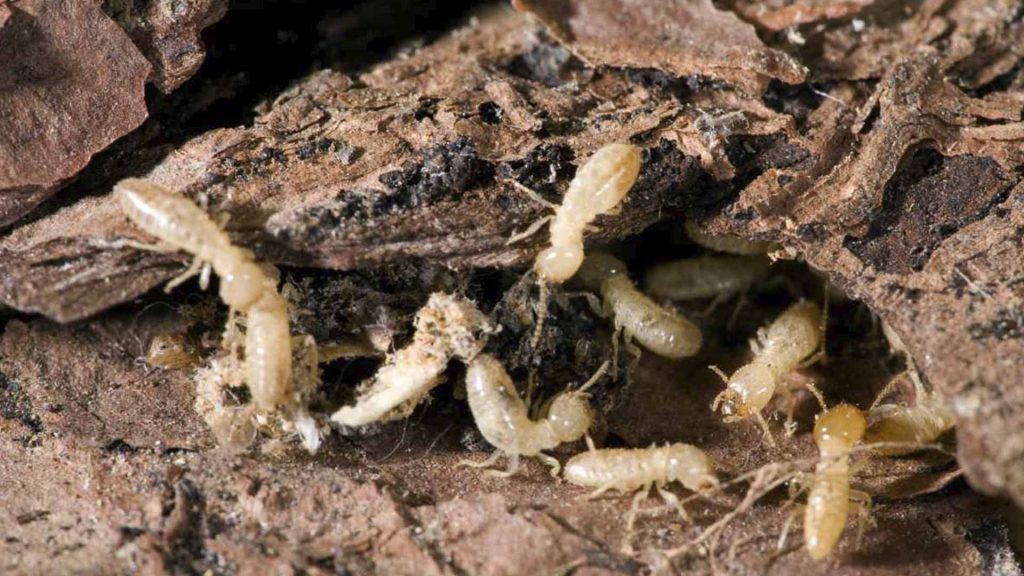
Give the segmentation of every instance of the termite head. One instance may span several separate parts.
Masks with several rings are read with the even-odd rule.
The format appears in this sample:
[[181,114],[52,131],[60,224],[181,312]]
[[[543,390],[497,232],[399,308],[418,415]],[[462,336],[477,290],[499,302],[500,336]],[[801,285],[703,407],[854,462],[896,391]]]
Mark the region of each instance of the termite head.
[[819,416],[814,426],[814,439],[820,451],[824,455],[841,453],[849,450],[863,438],[867,425],[866,419],[862,411],[849,404],[839,404],[828,410]]
[[246,310],[254,304],[264,295],[267,288],[267,277],[259,265],[251,261],[242,261],[232,266],[221,276],[220,293],[221,299],[231,307],[240,310]]
[[625,275],[627,271],[625,264],[617,258],[609,254],[598,252],[587,255],[575,277],[575,281],[582,285],[585,289],[596,292],[600,291],[605,281],[611,277]]
[[590,427],[593,420],[593,413],[587,399],[587,395],[574,392],[561,393],[554,398],[548,412],[547,420],[559,441],[563,443],[575,441],[584,436]]
[[545,280],[556,283],[564,282],[573,276],[582,264],[584,256],[582,243],[578,244],[558,245],[552,246],[539,253],[535,261],[534,268],[540,277]]
[[757,362],[753,362],[738,369],[727,381],[727,387],[716,401],[721,407],[721,412],[729,420],[738,420],[746,418],[756,412],[760,412],[770,401],[774,392],[775,384],[775,376],[767,365]]

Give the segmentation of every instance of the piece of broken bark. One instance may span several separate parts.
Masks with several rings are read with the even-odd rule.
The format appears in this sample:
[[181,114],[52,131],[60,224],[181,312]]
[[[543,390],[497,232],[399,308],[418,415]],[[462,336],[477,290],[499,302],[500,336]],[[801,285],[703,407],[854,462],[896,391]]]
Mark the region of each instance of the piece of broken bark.
[[720,80],[756,95],[764,91],[770,78],[794,84],[804,80],[806,69],[797,61],[784,53],[764,45],[751,27],[730,12],[717,9],[711,0],[676,0],[664,2],[626,2],[619,0],[549,2],[526,0],[513,0],[518,9],[534,14],[548,26],[553,35],[591,66],[654,68],[675,76],[701,75]]
[[227,11],[227,0],[189,0],[184,2],[164,0],[142,4],[126,0],[104,2],[104,9],[129,35],[153,66],[151,80],[161,91],[168,93],[177,88],[196,72],[205,58],[205,49],[199,34],[203,29],[221,19]]
[[16,220],[36,206],[85,166],[93,155],[140,124],[147,116],[143,87],[150,72],[150,65],[123,31],[105,15],[95,2],[19,0],[2,7],[7,14],[0,30],[0,108],[0,228]]
[[[792,123],[772,110],[736,95],[708,95],[708,105],[737,107],[725,120],[699,106],[680,108],[674,100],[656,96],[664,89],[618,70],[596,75],[562,48],[545,40],[525,16],[498,9],[481,18],[480,22],[405,59],[385,65],[356,79],[334,72],[318,72],[279,97],[251,128],[217,130],[195,139],[173,153],[148,176],[155,181],[192,195],[207,195],[215,211],[231,213],[230,233],[262,258],[281,264],[346,269],[419,258],[462,267],[510,266],[526,262],[545,238],[542,233],[521,244],[506,245],[507,238],[546,214],[546,209],[507,182],[514,178],[555,202],[582,159],[606,142],[632,140],[645,148],[644,168],[619,217],[598,219],[595,240],[626,236],[690,205],[713,203],[718,192],[708,186],[702,165],[723,176],[760,170],[747,156],[738,168],[728,158],[736,134],[761,134],[764,146],[786,146],[784,133]],[[119,238],[147,241],[123,216],[111,196],[88,198],[18,230],[0,242],[0,302],[67,321],[94,314],[121,299],[130,299],[174,275],[166,255],[139,253],[127,259]],[[107,278],[107,296],[93,300],[71,296],[96,278]],[[579,70],[575,81],[558,79],[565,66]],[[140,266],[153,274],[133,275]]]

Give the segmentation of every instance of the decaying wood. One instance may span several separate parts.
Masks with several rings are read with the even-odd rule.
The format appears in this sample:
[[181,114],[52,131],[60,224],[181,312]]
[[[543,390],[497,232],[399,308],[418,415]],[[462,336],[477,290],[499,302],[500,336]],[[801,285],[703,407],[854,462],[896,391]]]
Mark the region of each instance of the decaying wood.
[[[786,144],[787,121],[769,109],[734,96],[745,109],[724,120],[702,106],[681,107],[619,70],[596,75],[521,16],[502,10],[406,59],[390,63],[356,79],[334,72],[319,72],[280,96],[252,127],[212,131],[184,145],[151,172],[150,177],[170,188],[208,197],[214,210],[232,214],[229,231],[261,257],[282,264],[348,269],[419,257],[461,267],[512,266],[529,260],[543,233],[523,244],[505,245],[508,237],[545,214],[546,209],[507,182],[513,178],[551,198],[566,185],[580,161],[605,142],[631,139],[646,146],[644,168],[619,217],[598,219],[595,240],[632,234],[690,205],[712,203],[716,197],[696,159],[683,152],[700,151],[706,165],[732,174],[737,168],[728,162],[728,135],[765,133],[765,146],[779,148],[778,163],[793,162],[799,150]],[[63,321],[86,317],[110,305],[112,299],[68,299],[85,282],[106,277],[108,290],[119,298],[132,298],[175,274],[162,255],[139,253],[127,259],[109,253],[127,253],[116,241],[127,238],[142,240],[109,196],[87,199],[13,232],[0,243],[0,301]],[[22,285],[54,286],[59,290],[24,291]],[[165,274],[133,275],[138,266]],[[467,42],[481,50],[464,51]],[[708,96],[711,106],[723,97]]]
[[711,77],[739,87],[750,93],[761,94],[771,78],[794,84],[804,81],[806,69],[786,54],[764,45],[751,27],[731,12],[718,10],[710,0],[677,0],[669,2],[634,2],[618,0],[550,2],[526,0],[516,0],[512,3],[519,9],[535,14],[550,27],[552,33],[591,65],[643,68],[654,68],[676,76],[698,75]]
[[125,0],[104,3],[104,11],[119,23],[153,65],[152,81],[162,92],[170,92],[177,88],[197,71],[205,58],[205,49],[199,34],[202,30],[222,18],[227,9],[227,0],[189,0],[185,2],[166,0],[142,4]]
[[[520,379],[540,365],[542,395],[587,376],[607,353],[606,322],[558,293],[539,356],[521,342],[531,328],[531,278],[513,281],[544,240],[544,232],[518,245],[504,242],[547,211],[508,182],[515,179],[555,202],[583,158],[604,143],[627,140],[645,149],[644,170],[621,215],[597,220],[592,244],[628,237],[661,220],[696,218],[707,230],[780,243],[779,254],[805,260],[891,325],[907,345],[918,368],[957,414],[956,462],[942,452],[896,461],[866,460],[861,486],[876,496],[878,526],[868,531],[862,551],[844,541],[837,562],[853,571],[947,574],[1014,572],[1006,529],[990,503],[958,482],[962,468],[973,488],[1024,503],[1024,395],[1019,386],[1024,355],[1024,133],[1023,12],[1014,0],[805,1],[516,2],[527,14],[494,8],[438,41],[360,74],[325,70],[310,75],[259,108],[253,125],[207,132],[179,146],[147,176],[231,215],[229,233],[269,262],[345,273],[294,272],[300,303],[293,326],[324,341],[360,337],[386,349],[403,340],[420,296],[435,288],[468,288],[505,328],[488,345]],[[84,566],[215,573],[267,568],[408,573],[639,572],[662,561],[657,555],[619,555],[628,500],[610,499],[579,505],[538,466],[520,480],[498,484],[453,464],[480,444],[463,405],[447,388],[412,421],[386,426],[376,435],[331,442],[315,463],[285,445],[268,442],[261,453],[223,461],[197,416],[187,370],[159,371],[137,362],[154,334],[196,331],[193,308],[214,297],[190,294],[64,326],[40,319],[8,320],[0,338],[0,461],[0,486],[23,486],[7,499],[14,514],[0,517],[3,559],[18,569]],[[186,256],[137,250],[122,240],[151,241],[130,225],[102,189],[0,237],[0,304],[62,322],[79,321],[136,298],[184,269]],[[628,387],[606,382],[593,389],[611,438],[633,446],[680,440],[705,447],[729,475],[814,454],[808,433],[817,405],[796,393],[796,433],[770,452],[755,428],[724,424],[706,408],[722,385],[706,367],[711,362],[727,370],[743,363],[743,341],[779,307],[771,300],[757,302],[726,330],[717,316],[702,320],[707,348],[699,358],[672,363],[646,357]],[[725,569],[761,573],[833,573],[835,567],[774,546],[789,511],[775,498],[746,511],[704,548],[674,559],[679,570]],[[832,310],[829,364],[815,369],[827,398],[867,404],[892,375],[878,334],[854,325],[854,304]],[[744,496],[727,492],[721,502],[691,502],[695,526],[641,522],[639,550],[667,549],[692,540]],[[160,51],[157,81],[171,87],[194,68],[195,32],[219,14],[220,3],[196,1],[182,17],[185,52]],[[107,134],[69,171],[23,194],[48,194],[116,135]],[[17,3],[0,6],[0,46],[24,16]],[[357,379],[343,374],[326,378],[338,403]],[[5,192],[8,222],[30,205]],[[140,85],[149,72],[143,61],[132,80]],[[168,49],[156,31],[151,50]]]
[[8,14],[0,30],[0,164],[0,228],[15,221],[48,197],[60,186],[84,167],[92,155],[137,126],[146,118],[144,84],[150,72],[150,65],[134,46],[128,36],[92,2],[20,0],[3,7]]

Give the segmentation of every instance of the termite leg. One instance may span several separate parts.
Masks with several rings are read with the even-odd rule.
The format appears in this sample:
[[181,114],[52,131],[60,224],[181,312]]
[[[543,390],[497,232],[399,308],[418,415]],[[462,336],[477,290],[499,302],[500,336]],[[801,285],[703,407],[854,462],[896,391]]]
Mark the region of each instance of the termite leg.
[[635,520],[638,514],[641,501],[646,497],[650,489],[650,485],[644,485],[633,497],[627,521],[627,534],[625,546],[628,550],[631,550],[631,537],[634,531]]
[[557,206],[541,197],[537,192],[532,189],[513,179],[504,180],[513,185],[518,190],[526,194],[529,198],[546,207],[553,210],[557,208]]
[[212,270],[212,265],[210,262],[206,262],[203,266],[200,273],[199,284],[200,288],[205,291],[209,286]]
[[662,500],[668,505],[676,509],[676,510],[686,523],[693,523],[686,511],[681,502],[677,496],[660,485],[654,484]]
[[508,457],[508,466],[505,471],[495,470],[487,470],[486,474],[493,477],[502,478],[507,478],[515,475],[519,467],[519,454],[510,454]]
[[787,539],[793,523],[797,518],[801,517],[805,507],[804,505],[795,505],[788,515],[783,525],[776,547],[777,552],[781,552],[784,550]]
[[772,449],[778,447],[772,435],[766,419],[763,416],[760,411],[755,411],[751,414],[762,430],[764,436],[766,441]]
[[164,288],[165,293],[170,293],[174,288],[187,281],[194,276],[200,273],[200,272],[204,267],[204,262],[199,257],[195,257],[189,267],[184,272],[168,282]]
[[492,455],[482,462],[477,462],[464,459],[459,461],[459,465],[462,466],[474,468],[486,468],[494,465],[503,454],[500,450],[496,450]]
[[599,299],[596,295],[588,292],[574,292],[565,294],[568,298],[580,297],[584,298],[595,315],[601,318],[606,318],[607,315],[603,308]]
[[170,253],[180,252],[181,248],[167,244],[151,244],[128,239],[123,239],[115,242],[115,247],[127,247],[145,251],[165,254]]
[[541,462],[551,468],[550,472],[551,476],[557,479],[561,470],[561,464],[556,458],[539,452],[536,456]]
[[849,492],[849,499],[854,502],[857,509],[858,520],[857,521],[857,532],[855,542],[856,548],[860,549],[865,528],[871,521],[872,500],[870,495],[862,491],[851,489]]
[[516,243],[533,235],[539,231],[541,227],[542,227],[552,219],[552,215],[548,215],[541,218],[534,222],[522,232],[515,233],[506,241],[506,245],[510,245]]
[[630,354],[634,356],[627,369],[627,374],[631,375],[641,360],[642,352],[642,348],[632,343],[632,335],[628,330],[622,329],[622,336],[623,348]]
[[726,326],[728,329],[732,329],[736,322],[741,311],[746,305],[748,301],[745,291],[739,295],[735,306],[727,322]]
[[590,500],[595,499],[599,497],[612,488],[612,485],[606,485],[598,488],[588,494],[583,498],[586,500]]
[[591,436],[587,432],[585,435],[585,441],[589,452],[596,452],[596,447],[594,442]]

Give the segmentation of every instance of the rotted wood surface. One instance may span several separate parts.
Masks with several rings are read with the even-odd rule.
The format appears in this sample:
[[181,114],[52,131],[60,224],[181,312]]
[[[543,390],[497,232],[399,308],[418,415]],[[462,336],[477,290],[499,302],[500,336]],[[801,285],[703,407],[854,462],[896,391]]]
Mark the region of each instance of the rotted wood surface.
[[[206,132],[174,146],[148,176],[228,214],[231,236],[269,261],[294,268],[309,312],[303,330],[330,338],[384,324],[400,332],[416,306],[375,295],[373,313],[338,313],[333,298],[369,294],[320,286],[338,281],[310,269],[376,274],[393,288],[396,270],[422,284],[466,287],[483,302],[499,268],[518,274],[545,237],[507,246],[506,239],[548,212],[509,183],[516,179],[555,203],[582,159],[604,142],[629,140],[645,149],[642,177],[619,216],[598,219],[592,245],[632,236],[658,222],[696,218],[705,229],[780,243],[790,257],[804,260],[895,328],[924,374],[957,414],[957,459],[975,489],[1024,504],[1024,324],[1021,302],[1024,139],[1023,12],[1017,2],[946,1],[765,2],[682,0],[638,8],[628,0],[544,3],[516,0],[517,9],[491,7],[446,36],[363,72],[317,70],[258,106],[250,124]],[[230,573],[276,567],[327,573],[342,570],[400,573],[639,573],[662,564],[656,551],[686,542],[729,509],[729,503],[695,503],[695,525],[651,521],[641,526],[637,556],[620,552],[627,498],[576,504],[577,491],[551,482],[539,466],[506,484],[453,465],[476,445],[466,411],[443,398],[411,424],[388,426],[377,436],[334,441],[315,459],[281,446],[242,458],[222,459],[192,407],[195,395],[188,370],[155,371],[137,362],[153,335],[186,330],[213,296],[191,294],[187,304],[153,294],[126,309],[106,310],[135,300],[184,269],[188,257],[123,246],[123,239],[150,241],[126,221],[105,189],[91,190],[18,222],[41,198],[24,199],[13,186],[0,192],[0,214],[13,224],[0,240],[0,302],[14,310],[50,318],[6,320],[0,340],[0,434],[10,515],[3,520],[8,558],[24,566]],[[965,489],[948,457],[870,466],[863,476],[880,503],[862,550],[845,541],[834,564],[813,564],[797,550],[774,551],[787,512],[778,506],[758,507],[728,528],[712,568],[763,573],[939,574],[1018,573],[997,504]],[[646,358],[628,390],[598,390],[611,435],[629,445],[681,440],[705,446],[728,474],[814,454],[808,433],[815,406],[802,397],[798,433],[768,452],[754,428],[723,425],[706,407],[721,385],[705,368],[709,362],[734,369],[741,340],[713,318],[703,321],[709,351],[698,360],[672,363]],[[883,343],[840,304],[829,330],[838,337],[836,360],[820,371],[828,396],[867,403],[888,378]],[[603,323],[581,306],[567,305],[553,319],[548,342],[587,340]],[[146,53],[160,88],[171,89],[195,67],[195,58],[154,57],[162,43],[153,39]],[[504,312],[509,330],[491,345],[512,367],[524,368],[512,344],[521,333],[514,306]],[[223,8],[198,2],[180,22],[191,33],[215,19]],[[777,309],[756,304],[734,331],[749,335]],[[707,554],[675,559],[678,571],[707,572]],[[594,367],[561,363],[550,374],[579,379]],[[48,195],[83,165],[93,151],[40,189]],[[0,5],[0,44],[20,13]],[[562,342],[545,352],[551,361],[570,354]],[[111,13],[139,44],[125,13]]]

